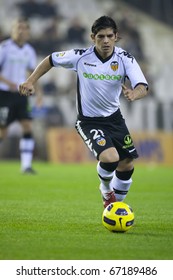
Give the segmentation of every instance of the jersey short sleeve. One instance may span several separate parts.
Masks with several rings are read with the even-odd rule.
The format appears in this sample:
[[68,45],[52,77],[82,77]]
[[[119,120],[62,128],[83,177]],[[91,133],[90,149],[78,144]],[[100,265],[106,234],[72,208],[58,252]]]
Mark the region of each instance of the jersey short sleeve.
[[77,64],[79,60],[82,55],[86,50],[84,49],[71,49],[73,50],[69,50],[61,52],[55,52],[51,54],[51,58],[53,66],[58,67],[62,67],[67,69],[76,71],[77,69]]
[[125,69],[125,73],[127,78],[130,80],[133,89],[135,86],[141,83],[142,84],[148,84],[142,71],[139,65],[136,60],[131,54],[126,51],[122,49],[119,49],[119,54],[121,57],[122,58]]

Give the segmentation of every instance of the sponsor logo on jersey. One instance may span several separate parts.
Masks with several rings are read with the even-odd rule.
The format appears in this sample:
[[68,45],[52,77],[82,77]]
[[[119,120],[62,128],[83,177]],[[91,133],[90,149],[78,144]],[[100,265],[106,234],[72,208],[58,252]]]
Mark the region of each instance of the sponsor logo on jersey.
[[88,62],[84,62],[84,65],[95,67],[98,65],[87,63]]
[[81,55],[87,51],[87,49],[74,49],[75,54],[77,55],[77,54]]
[[121,80],[122,76],[120,75],[113,75],[105,74],[107,75],[101,74],[96,74],[88,73],[84,72],[83,74],[84,78],[92,79],[97,80],[117,80],[117,81]]
[[119,54],[124,54],[122,55],[129,57],[127,58],[131,59],[132,64],[134,59],[134,58],[130,53],[126,51],[123,51]]
[[106,140],[104,138],[101,138],[97,139],[97,144],[101,146],[105,146],[106,144]]
[[114,72],[115,71],[118,69],[118,62],[116,61],[112,61],[111,64],[111,68]]
[[65,54],[65,52],[60,52],[62,53],[57,53],[56,56],[59,57],[63,57]]
[[133,142],[130,135],[129,134],[124,137],[124,141],[125,145],[124,144],[123,148],[126,149],[133,146]]

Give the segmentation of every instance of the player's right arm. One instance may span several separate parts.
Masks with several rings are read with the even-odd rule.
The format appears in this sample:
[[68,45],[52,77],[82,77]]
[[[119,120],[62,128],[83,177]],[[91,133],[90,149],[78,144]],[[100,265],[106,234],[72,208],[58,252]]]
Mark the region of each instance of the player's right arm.
[[8,85],[10,91],[12,92],[16,92],[17,90],[17,84],[12,82],[1,75],[0,76],[0,81],[7,85]]
[[0,82],[2,82],[2,83],[7,85],[9,89],[9,91],[14,92],[18,91],[17,90],[17,84],[13,82],[9,79],[5,77],[2,73],[3,73],[4,64],[6,59],[7,54],[8,56],[8,51],[5,50],[8,49],[8,40],[6,40],[0,43],[0,67],[1,71],[0,76]]
[[49,56],[48,56],[43,60],[42,60],[38,66],[35,69],[25,82],[19,85],[19,92],[21,95],[25,95],[27,96],[31,95],[35,93],[35,85],[39,78],[41,77],[49,71],[52,67]]

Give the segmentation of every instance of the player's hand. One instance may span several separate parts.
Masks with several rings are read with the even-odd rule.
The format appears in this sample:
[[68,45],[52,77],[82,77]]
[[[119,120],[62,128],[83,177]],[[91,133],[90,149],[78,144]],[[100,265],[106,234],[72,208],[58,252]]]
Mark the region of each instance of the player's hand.
[[28,96],[33,95],[35,91],[34,87],[31,83],[27,82],[25,82],[19,85],[19,91],[20,95],[23,95]]
[[135,99],[134,91],[133,90],[128,88],[123,84],[122,83],[122,87],[123,93],[125,97],[128,101],[134,101]]

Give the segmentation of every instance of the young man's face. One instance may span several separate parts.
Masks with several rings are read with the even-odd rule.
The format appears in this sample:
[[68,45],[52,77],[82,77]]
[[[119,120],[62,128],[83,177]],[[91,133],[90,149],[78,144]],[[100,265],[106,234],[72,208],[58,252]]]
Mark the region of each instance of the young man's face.
[[12,28],[12,35],[11,33],[13,40],[15,40],[18,44],[22,44],[24,43],[29,39],[30,35],[30,30],[29,26],[27,22],[18,22],[14,23],[14,24]]
[[96,35],[92,34],[91,33],[91,37],[96,47],[97,52],[101,55],[101,57],[105,58],[112,54],[115,43],[115,42],[117,39],[117,34],[114,33],[112,28],[104,28],[106,29],[101,29]]

